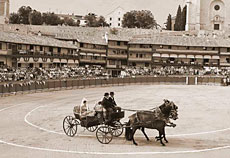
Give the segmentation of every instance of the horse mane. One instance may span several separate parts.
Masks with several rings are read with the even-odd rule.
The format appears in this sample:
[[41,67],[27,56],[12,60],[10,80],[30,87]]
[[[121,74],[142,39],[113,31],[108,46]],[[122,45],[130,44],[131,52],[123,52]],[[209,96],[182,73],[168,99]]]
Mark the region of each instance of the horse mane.
[[169,117],[170,113],[172,109],[172,106],[168,105],[166,105],[165,103],[160,106],[159,107],[161,111],[165,116],[165,117]]

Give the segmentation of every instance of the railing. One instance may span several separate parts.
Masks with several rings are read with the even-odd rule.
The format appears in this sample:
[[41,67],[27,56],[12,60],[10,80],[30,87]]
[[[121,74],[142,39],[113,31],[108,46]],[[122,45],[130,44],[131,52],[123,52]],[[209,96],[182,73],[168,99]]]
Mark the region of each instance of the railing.
[[117,86],[135,84],[159,84],[186,85],[221,85],[222,83],[222,79],[224,78],[218,77],[182,77],[178,76],[174,77],[164,77],[142,76],[144,77],[140,77],[118,78],[111,78],[89,79],[77,79],[59,80],[37,81],[33,81],[25,83],[21,83],[17,82],[13,83],[0,83],[0,96],[3,96],[11,94],[24,93],[31,93],[43,91],[49,91],[60,90],[78,88],[94,87],[113,86]]

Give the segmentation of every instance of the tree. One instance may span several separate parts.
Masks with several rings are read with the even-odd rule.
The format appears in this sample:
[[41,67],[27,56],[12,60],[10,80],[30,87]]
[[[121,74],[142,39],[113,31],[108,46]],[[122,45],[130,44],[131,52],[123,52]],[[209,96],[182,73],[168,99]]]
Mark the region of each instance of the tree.
[[65,17],[62,23],[68,26],[79,26],[80,23],[79,22],[75,22],[72,18],[66,17]]
[[19,8],[18,12],[20,19],[20,23],[23,24],[30,24],[30,22],[29,18],[31,11],[32,13],[32,8],[29,6],[25,7],[27,6],[23,6]]
[[124,27],[133,28],[137,27],[138,28],[150,29],[151,28],[157,27],[157,24],[152,13],[150,13],[152,12],[148,10],[134,11],[136,10],[128,12],[125,14],[124,15],[122,23],[123,28]]
[[187,10],[187,6],[184,6],[182,13],[182,28],[181,28],[183,32],[185,29],[186,24]]
[[35,25],[42,25],[43,24],[42,15],[39,11],[34,10],[30,13],[30,17],[29,15],[30,19],[29,17],[30,24]]
[[175,21],[174,30],[177,31],[181,31],[182,29],[182,17],[181,6],[179,5],[177,12],[176,18]]
[[170,13],[168,16],[168,18],[166,24],[166,30],[172,30],[172,17]]
[[87,22],[86,26],[91,27],[98,27],[103,26],[101,27],[107,26],[109,25],[105,22],[105,18],[102,16],[101,16],[98,18],[96,14],[92,13],[90,13],[83,18],[86,20],[87,20]]
[[63,24],[63,22],[57,15],[52,12],[53,13],[49,12],[47,13],[43,13],[42,15],[42,19],[43,23],[45,23],[47,25],[56,25]]
[[9,23],[12,24],[20,24],[20,17],[18,13],[12,13],[10,14]]

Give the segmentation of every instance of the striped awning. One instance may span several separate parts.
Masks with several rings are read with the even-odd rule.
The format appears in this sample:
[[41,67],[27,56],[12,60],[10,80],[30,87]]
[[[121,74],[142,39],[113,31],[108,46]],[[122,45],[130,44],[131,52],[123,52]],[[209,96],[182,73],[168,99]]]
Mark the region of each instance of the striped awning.
[[61,59],[61,63],[67,63],[67,60],[65,59]]
[[54,58],[53,63],[60,63],[60,60],[59,59],[55,59]]
[[68,60],[68,64],[74,64],[75,63],[74,60]]
[[154,57],[160,57],[162,56],[158,53],[154,53],[153,56]]
[[195,58],[198,59],[203,59],[203,56],[201,55],[196,55]]
[[187,56],[182,54],[177,57],[179,58],[187,58],[185,57]]
[[192,59],[196,57],[193,55],[187,55],[187,58]]
[[169,56],[169,54],[162,54],[161,57],[165,57],[168,58]]
[[106,54],[101,54],[102,57],[106,57]]
[[209,55],[204,55],[204,59],[211,59],[211,56]]
[[94,54],[94,56],[100,56],[100,54]]
[[220,57],[218,56],[212,56],[212,59],[220,59]]

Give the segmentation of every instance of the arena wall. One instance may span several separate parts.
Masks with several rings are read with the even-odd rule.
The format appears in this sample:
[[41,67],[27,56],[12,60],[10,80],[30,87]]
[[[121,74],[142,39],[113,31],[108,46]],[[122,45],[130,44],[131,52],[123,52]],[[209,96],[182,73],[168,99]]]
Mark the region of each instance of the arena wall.
[[16,82],[14,83],[0,83],[0,96],[6,96],[12,94],[29,93],[33,93],[42,91],[46,91],[63,90],[68,89],[93,87],[100,86],[98,87],[109,86],[120,86],[134,84],[154,84],[159,85],[157,84],[170,85],[222,85],[223,78],[219,77],[157,77],[150,76],[146,77],[142,77],[120,78],[112,78],[106,79],[108,78],[98,79],[76,79],[60,80],[38,81],[33,81],[25,83]]

